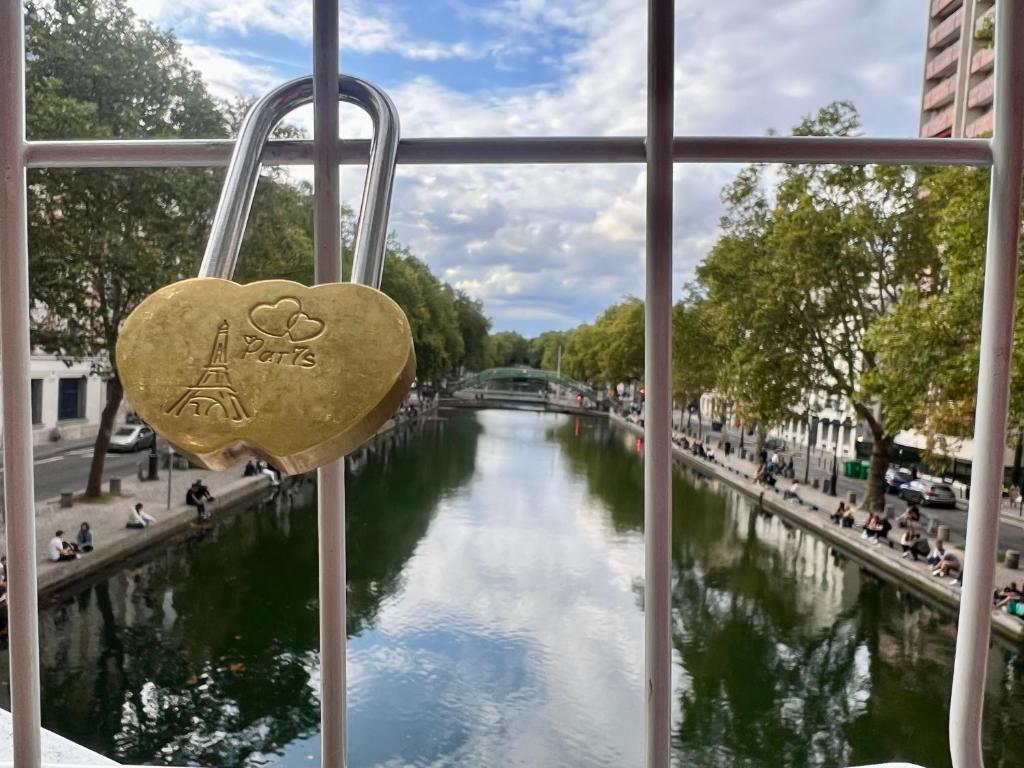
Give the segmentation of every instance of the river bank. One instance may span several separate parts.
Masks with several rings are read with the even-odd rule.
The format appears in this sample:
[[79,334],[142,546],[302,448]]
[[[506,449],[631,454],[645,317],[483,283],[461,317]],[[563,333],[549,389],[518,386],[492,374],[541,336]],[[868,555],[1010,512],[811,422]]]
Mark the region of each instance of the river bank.
[[[239,507],[276,493],[266,475],[243,477],[244,463],[223,472],[194,468],[183,468],[161,469],[158,481],[143,481],[135,477],[121,478],[119,494],[106,493],[97,500],[84,500],[80,491],[75,493],[72,507],[63,507],[59,496],[36,503],[36,547],[38,592],[41,599],[72,587],[93,576],[147,550],[181,538],[201,533],[211,525],[216,525],[218,516],[233,513]],[[372,453],[406,429],[433,417],[437,407],[429,404],[415,415],[391,419],[366,443],[345,459],[349,469],[358,469]],[[73,542],[82,522],[88,522],[94,538],[94,550],[73,561],[53,562],[48,557],[48,543],[58,530],[63,531],[62,539]],[[202,480],[217,500],[207,508],[213,515],[212,522],[201,527],[196,524],[196,510],[184,503],[185,491],[194,480]],[[144,529],[125,528],[129,512],[136,503],[142,503],[144,510],[158,522]],[[282,488],[304,481],[301,477],[283,479]],[[6,531],[0,527],[0,537],[6,540]]]
[[[902,558],[898,546],[891,549],[862,539],[858,530],[842,528],[832,523],[828,516],[838,500],[811,488],[801,486],[800,494],[805,504],[783,500],[781,490],[768,490],[753,482],[753,465],[734,456],[713,462],[702,459],[676,446],[672,446],[675,461],[740,492],[767,511],[778,515],[825,541],[872,572],[905,586],[924,599],[941,604],[955,613],[959,611],[960,591],[951,579],[935,578],[923,562],[913,562]],[[1024,622],[1001,612],[992,612],[992,630],[1001,638],[1014,644],[1024,643]],[[997,564],[995,584],[999,585],[1021,580],[1022,574]],[[644,432],[640,426],[611,413],[610,421],[640,435]],[[963,551],[956,547],[949,547],[963,561]],[[864,514],[858,511],[858,526],[863,520]]]

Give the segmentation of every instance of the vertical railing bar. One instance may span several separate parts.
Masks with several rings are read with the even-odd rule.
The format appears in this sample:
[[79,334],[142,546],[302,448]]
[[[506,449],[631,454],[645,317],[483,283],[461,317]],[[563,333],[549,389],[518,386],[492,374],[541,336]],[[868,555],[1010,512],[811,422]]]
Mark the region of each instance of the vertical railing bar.
[[991,604],[998,539],[999,514],[1005,452],[1018,271],[1022,171],[1024,167],[1024,2],[999,2],[996,7],[993,161],[991,178],[975,432],[974,441],[978,455],[972,467],[963,577],[949,721],[950,752],[954,768],[981,768],[983,764],[981,732],[985,684],[991,628]]
[[670,579],[671,553],[671,338],[673,183],[674,49],[674,0],[648,0],[648,74],[646,159],[647,163],[645,323],[645,435],[644,492],[645,532],[645,584],[646,768],[668,768],[670,761],[671,709],[671,609]]
[[9,655],[14,764],[22,768],[39,768],[41,755],[37,579],[30,393],[30,349],[25,148],[25,93],[23,7],[20,0],[0,1],[0,389],[2,393],[2,413],[5,484],[4,497],[7,519]]
[[[346,582],[344,458],[318,469],[318,488],[321,741],[321,760],[323,768],[344,768],[347,762],[346,715]],[[339,62],[338,0],[314,0],[314,200],[315,282],[341,282],[340,225],[340,170],[338,162],[338,124],[339,116],[338,82]]]

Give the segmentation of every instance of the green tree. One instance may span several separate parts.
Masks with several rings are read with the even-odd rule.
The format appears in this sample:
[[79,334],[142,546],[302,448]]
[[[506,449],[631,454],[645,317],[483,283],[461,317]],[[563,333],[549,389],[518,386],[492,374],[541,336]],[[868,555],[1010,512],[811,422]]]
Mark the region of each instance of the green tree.
[[[672,381],[673,399],[687,406],[707,392],[715,390],[718,384],[723,356],[717,346],[717,340],[709,310],[710,306],[706,299],[692,293],[673,306],[673,377]],[[702,416],[698,410],[699,421]]]
[[[874,440],[866,503],[876,509],[884,503],[883,477],[893,435],[912,424],[901,404],[886,401],[876,373],[884,361],[868,343],[870,329],[896,306],[905,292],[914,289],[937,268],[937,253],[930,236],[931,212],[920,192],[918,176],[907,168],[888,166],[796,166],[782,168],[773,196],[766,191],[761,168],[747,168],[725,194],[728,210],[723,222],[723,236],[697,273],[716,309],[721,346],[732,351],[726,379],[762,422],[799,406],[801,392],[820,392],[832,399],[848,402],[871,431]],[[853,135],[860,125],[852,104],[836,101],[805,120],[794,131],[795,135]],[[899,376],[900,370],[888,370],[887,375]]]
[[512,331],[503,331],[491,335],[489,341],[488,367],[526,366],[530,364],[529,341],[519,333]]
[[[121,322],[148,293],[197,269],[221,173],[210,170],[71,170],[49,169],[29,173],[29,232],[34,344],[67,360],[93,359],[95,371],[107,379],[107,391],[86,492],[96,496],[100,491],[105,454],[115,416],[124,396],[112,356]],[[175,38],[138,19],[122,0],[55,0],[51,3],[30,2],[26,8],[27,88],[27,129],[30,139],[113,138],[117,139],[218,137],[226,135],[226,119],[184,57]]]
[[547,331],[529,341],[529,360],[531,367],[555,371],[558,370],[559,356],[567,345],[567,333],[562,331]]
[[484,315],[482,302],[473,299],[461,290],[456,290],[454,296],[455,305],[460,333],[464,344],[464,355],[458,363],[469,371],[480,371],[487,367],[488,343],[490,325],[490,320]]

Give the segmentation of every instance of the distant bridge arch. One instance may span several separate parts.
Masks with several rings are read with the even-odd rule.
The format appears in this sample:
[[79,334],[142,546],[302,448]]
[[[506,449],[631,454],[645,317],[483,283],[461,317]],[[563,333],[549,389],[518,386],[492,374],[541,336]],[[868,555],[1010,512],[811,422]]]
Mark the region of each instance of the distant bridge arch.
[[[507,367],[491,368],[469,376],[448,387],[451,392],[468,389],[503,389],[500,385],[506,382],[513,385],[517,382],[525,384],[538,384],[542,383],[563,388],[582,395],[595,403],[598,403],[599,396],[597,391],[583,383],[549,370],[537,369],[527,366]],[[499,386],[489,386],[495,383]],[[505,387],[510,390],[515,387]]]

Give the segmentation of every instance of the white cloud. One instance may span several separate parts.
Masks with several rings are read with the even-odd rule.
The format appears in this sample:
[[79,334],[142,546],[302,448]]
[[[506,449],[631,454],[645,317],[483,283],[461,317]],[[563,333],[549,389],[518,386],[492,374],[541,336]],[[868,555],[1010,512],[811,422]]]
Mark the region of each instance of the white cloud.
[[[483,300],[497,327],[536,332],[553,317],[563,326],[590,319],[602,307],[628,293],[643,292],[644,169],[630,165],[589,166],[400,166],[390,222],[401,239],[436,270]],[[816,0],[785,0],[769,5],[753,0],[724,0],[718,3],[683,2],[678,5],[676,134],[762,134],[770,127],[783,131],[830,100],[849,97],[861,108],[867,134],[912,136],[915,130],[926,10],[906,3],[835,4]],[[502,34],[504,50],[537,50],[556,41],[554,49],[543,48],[560,76],[527,86],[471,88],[419,72],[410,78],[385,73],[407,137],[478,136],[643,135],[646,125],[646,18],[638,0],[514,0],[476,5],[452,1],[457,12]],[[684,282],[715,239],[721,188],[736,168],[688,165],[676,167],[676,286]],[[483,55],[485,63],[497,68],[503,55],[494,44],[474,43],[474,51],[416,40],[416,19],[395,20],[384,4],[349,17],[351,36],[342,41],[358,50],[384,51],[406,59]],[[148,0],[151,17],[253,30],[259,23],[308,42],[308,19],[301,24],[281,10],[283,0],[243,3],[183,0],[171,6]],[[342,194],[351,205],[358,201],[357,172],[345,169]],[[229,81],[226,62],[196,62],[208,77]],[[244,68],[236,79],[257,86],[265,71],[261,66]],[[365,119],[354,126],[345,113],[343,135],[368,135]]]
[[[246,36],[256,32],[265,32],[308,43],[312,36],[312,2],[298,2],[292,0],[129,0],[139,15],[160,25],[176,27],[187,35],[198,29],[216,32],[236,32]],[[346,2],[341,5],[339,17],[339,36],[343,49],[361,52],[384,52],[410,59],[432,61],[451,58],[472,58],[480,55],[479,49],[464,42],[447,44],[410,37],[401,21],[387,14],[381,6],[373,6],[378,15],[370,15],[358,3]]]

